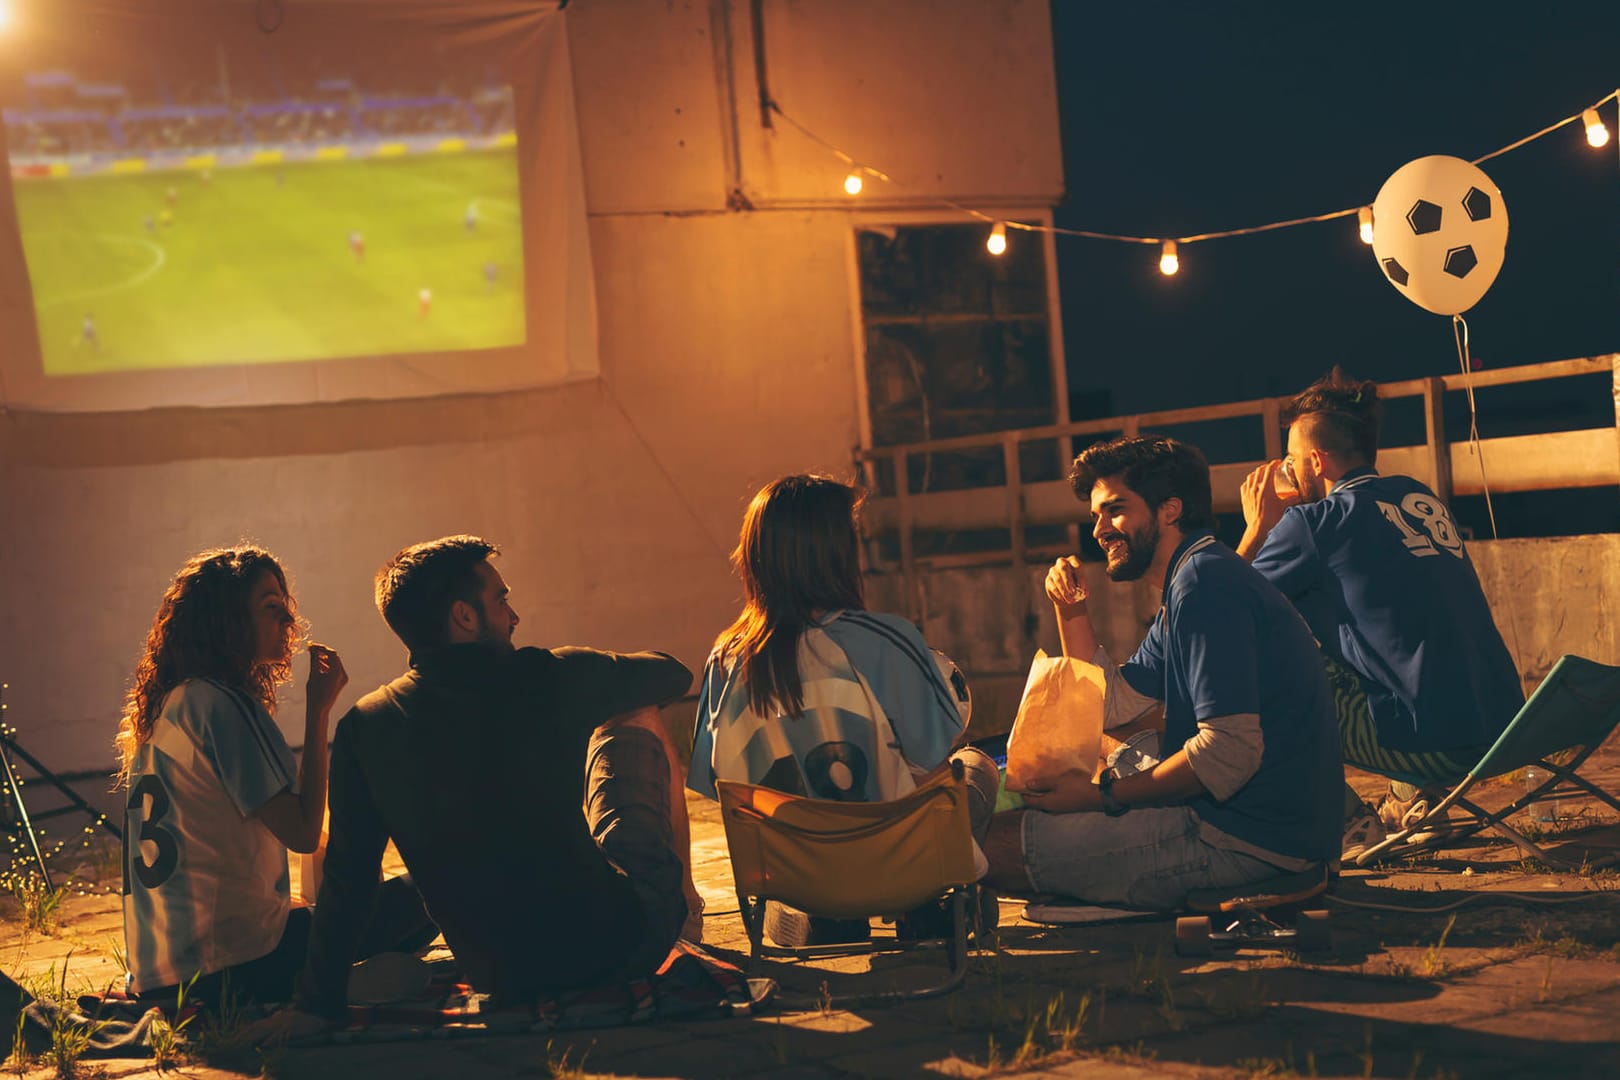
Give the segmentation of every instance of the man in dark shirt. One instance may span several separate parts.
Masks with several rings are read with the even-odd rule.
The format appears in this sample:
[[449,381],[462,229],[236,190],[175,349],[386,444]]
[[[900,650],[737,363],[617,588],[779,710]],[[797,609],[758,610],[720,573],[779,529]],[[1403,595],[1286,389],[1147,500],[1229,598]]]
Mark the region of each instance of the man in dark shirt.
[[331,757],[329,845],[306,966],[296,990],[299,1009],[328,1018],[341,1017],[359,934],[376,892],[383,850],[392,837],[468,982],[499,1000],[522,1000],[649,974],[663,962],[687,919],[690,899],[689,833],[671,748],[656,708],[684,694],[692,675],[679,661],[660,653],[617,654],[585,649],[514,649],[510,638],[518,622],[501,576],[487,560],[499,549],[476,537],[455,535],[401,550],[378,574],[375,593],[380,613],[410,650],[410,670],[359,701],[338,726]]

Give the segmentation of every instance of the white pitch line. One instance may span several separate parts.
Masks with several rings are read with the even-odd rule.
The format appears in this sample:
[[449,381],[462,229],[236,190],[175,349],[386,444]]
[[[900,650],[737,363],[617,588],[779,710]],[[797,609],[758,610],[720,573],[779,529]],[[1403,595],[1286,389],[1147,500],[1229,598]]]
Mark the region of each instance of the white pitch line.
[[44,299],[37,299],[36,303],[41,307],[82,301],[132,289],[148,280],[163,268],[166,262],[166,253],[164,248],[155,242],[136,237],[121,236],[113,234],[93,234],[98,240],[147,248],[153,257],[152,263],[128,278],[110,285],[78,291]]

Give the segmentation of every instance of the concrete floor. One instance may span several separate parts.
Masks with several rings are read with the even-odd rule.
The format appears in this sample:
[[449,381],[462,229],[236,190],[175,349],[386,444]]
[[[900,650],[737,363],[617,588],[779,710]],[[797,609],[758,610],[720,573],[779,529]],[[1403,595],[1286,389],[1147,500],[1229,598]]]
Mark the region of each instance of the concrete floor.
[[[815,1005],[817,997],[874,985],[914,985],[934,972],[896,955],[769,967],[787,993],[812,1002],[753,1017],[568,1033],[281,1051],[246,1074],[187,1066],[187,1077],[269,1074],[310,1078],[595,1075],[652,1076],[886,1077],[943,1075],[1523,1077],[1620,1076],[1620,874],[1608,869],[1558,873],[1527,863],[1506,843],[1479,842],[1389,868],[1345,871],[1333,895],[1334,949],[1311,955],[1249,951],[1199,961],[1175,956],[1170,921],[1059,930],[1020,922],[1021,904],[1005,903],[998,948],[974,955],[966,987],[949,997],[905,1005],[851,1010]],[[0,930],[0,967],[15,977],[68,966],[70,985],[102,986],[118,975],[119,898],[108,894],[71,897],[55,936],[23,935],[11,904]],[[698,883],[712,913],[734,913],[737,906],[716,807],[693,799],[694,855]],[[1581,800],[1566,800],[1554,840],[1560,853],[1578,861],[1620,853],[1620,823]],[[709,917],[705,940],[721,954],[735,958],[747,945],[735,913]],[[1611,746],[1594,759],[1593,777],[1620,790],[1620,748]],[[149,1062],[96,1062],[106,1077],[156,1076]],[[1489,788],[1484,801],[1504,803],[1520,789],[1506,782]],[[1372,795],[1383,781],[1355,776],[1356,787]]]

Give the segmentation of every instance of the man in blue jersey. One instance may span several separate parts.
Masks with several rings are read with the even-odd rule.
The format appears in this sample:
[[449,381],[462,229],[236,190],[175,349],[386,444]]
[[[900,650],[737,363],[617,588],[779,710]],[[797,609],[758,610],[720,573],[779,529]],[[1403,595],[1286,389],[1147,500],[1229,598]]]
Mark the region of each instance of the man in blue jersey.
[[[1497,628],[1459,531],[1446,506],[1427,486],[1409,476],[1381,476],[1374,467],[1379,431],[1377,385],[1348,378],[1337,368],[1292,399],[1282,414],[1288,429],[1288,458],[1257,468],[1245,481],[1242,497],[1247,529],[1237,550],[1294,603],[1321,645],[1334,693],[1345,761],[1372,771],[1419,777],[1441,786],[1460,778],[1509,723],[1525,700],[1516,667]],[[1399,828],[1423,815],[1441,791],[1396,782],[1377,815],[1346,788],[1346,858],[1382,838],[1383,826]],[[1288,500],[1278,494],[1280,472],[1298,493]]]
[[1070,478],[1077,496],[1089,500],[1110,578],[1119,582],[1144,579],[1162,589],[1163,605],[1134,656],[1117,666],[1100,646],[1088,615],[1078,559],[1059,559],[1047,577],[1065,655],[1093,662],[1105,669],[1105,726],[1120,727],[1162,701],[1165,721],[1160,763],[1124,778],[1106,770],[1096,784],[1076,772],[1050,791],[1025,794],[1026,810],[996,815],[986,842],[993,886],[1059,894],[1097,902],[1172,910],[1195,888],[1237,886],[1319,865],[1338,856],[1341,766],[1329,689],[1309,629],[1281,595],[1213,535],[1209,469],[1200,451],[1175,439],[1142,436],[1117,439],[1090,447],[1076,459]]

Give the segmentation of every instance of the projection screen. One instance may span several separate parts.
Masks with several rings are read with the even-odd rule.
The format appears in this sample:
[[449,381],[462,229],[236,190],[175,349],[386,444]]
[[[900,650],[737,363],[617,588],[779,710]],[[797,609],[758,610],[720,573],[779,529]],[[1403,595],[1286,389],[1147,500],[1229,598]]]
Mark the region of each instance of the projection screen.
[[62,411],[300,403],[500,391],[589,377],[597,371],[594,296],[567,41],[557,3],[520,0],[38,0],[20,5],[0,53],[0,139],[9,167],[0,183],[0,406]]

